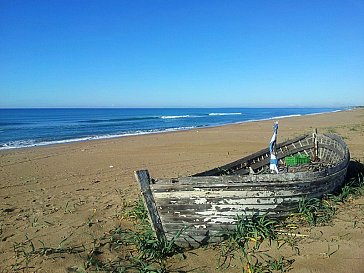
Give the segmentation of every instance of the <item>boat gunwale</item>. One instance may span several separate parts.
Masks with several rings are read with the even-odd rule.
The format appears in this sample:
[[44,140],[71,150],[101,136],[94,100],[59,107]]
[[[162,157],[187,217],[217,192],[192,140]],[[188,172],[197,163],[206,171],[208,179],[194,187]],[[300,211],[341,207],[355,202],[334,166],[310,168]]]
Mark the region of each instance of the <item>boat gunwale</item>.
[[[325,170],[317,172],[307,173],[309,172],[291,173],[281,174],[274,180],[272,180],[273,175],[269,174],[243,176],[232,175],[220,176],[213,176],[191,177],[184,177],[178,178],[178,182],[174,179],[165,179],[157,180],[150,186],[154,191],[165,186],[170,188],[171,185],[178,186],[195,186],[196,188],[215,187],[227,187],[232,186],[237,187],[240,185],[249,186],[251,183],[251,187],[258,186],[268,186],[283,185],[283,183],[287,185],[301,183],[303,184],[308,183],[312,183],[319,179],[328,179],[339,174],[346,171],[347,167],[345,166],[334,172],[330,173]],[[286,175],[290,176],[288,180]]]
[[[269,152],[269,148],[264,148],[264,149],[244,157],[232,162],[219,167],[214,168],[206,171],[191,175],[190,177],[199,177],[197,178],[208,177],[231,176],[247,177],[247,175],[232,174],[216,175],[212,173],[217,173],[225,169],[231,169],[240,164],[242,164],[259,157]],[[342,159],[334,165],[327,167],[323,170],[319,171],[301,171],[294,173],[280,173],[280,177],[288,174],[295,175],[305,174],[306,176],[309,174],[316,174],[325,175],[325,173],[329,173],[336,168],[342,164],[346,162],[346,165],[348,165],[350,160],[350,156],[349,151],[346,144],[343,139],[339,136],[335,134],[317,134],[336,140],[340,144],[344,151]],[[281,148],[311,137],[310,135],[306,134],[277,144],[277,149]],[[273,174],[252,174],[252,176],[259,177],[262,179],[268,178],[271,179]],[[320,143],[319,145],[326,147],[330,147],[330,145]],[[282,157],[278,157],[279,160],[286,156]],[[209,175],[210,172],[213,175]],[[287,177],[286,179],[292,179]],[[159,179],[155,181],[160,181]]]

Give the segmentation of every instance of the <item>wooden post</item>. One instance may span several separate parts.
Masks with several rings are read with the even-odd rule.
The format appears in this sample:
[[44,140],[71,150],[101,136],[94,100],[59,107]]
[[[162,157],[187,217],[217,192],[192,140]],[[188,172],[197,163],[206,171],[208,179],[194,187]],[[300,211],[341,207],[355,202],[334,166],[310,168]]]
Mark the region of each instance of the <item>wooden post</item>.
[[160,241],[166,240],[165,234],[156,206],[155,201],[150,188],[150,179],[149,172],[146,170],[138,170],[140,171],[135,171],[135,175],[136,179],[139,183],[141,192],[143,196],[144,203],[147,208],[150,221],[158,239]]

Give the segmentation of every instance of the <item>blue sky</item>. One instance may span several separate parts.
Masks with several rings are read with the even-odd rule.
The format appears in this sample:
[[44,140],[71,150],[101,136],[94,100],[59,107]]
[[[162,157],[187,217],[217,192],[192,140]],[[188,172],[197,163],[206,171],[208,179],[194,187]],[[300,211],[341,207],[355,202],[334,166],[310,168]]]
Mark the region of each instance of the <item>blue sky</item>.
[[108,1],[77,0],[61,1],[34,1],[0,0],[0,107],[275,107],[364,105],[364,1],[206,1],[202,0]]

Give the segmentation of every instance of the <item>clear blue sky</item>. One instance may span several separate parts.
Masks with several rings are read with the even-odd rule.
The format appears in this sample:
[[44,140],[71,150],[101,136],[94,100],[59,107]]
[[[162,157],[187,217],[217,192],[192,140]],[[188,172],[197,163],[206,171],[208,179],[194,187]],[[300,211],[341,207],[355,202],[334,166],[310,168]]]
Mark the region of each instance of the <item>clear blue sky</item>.
[[203,0],[107,1],[74,0],[62,1],[0,0],[0,107],[230,107],[337,106],[364,105],[364,1],[305,1],[222,1]]

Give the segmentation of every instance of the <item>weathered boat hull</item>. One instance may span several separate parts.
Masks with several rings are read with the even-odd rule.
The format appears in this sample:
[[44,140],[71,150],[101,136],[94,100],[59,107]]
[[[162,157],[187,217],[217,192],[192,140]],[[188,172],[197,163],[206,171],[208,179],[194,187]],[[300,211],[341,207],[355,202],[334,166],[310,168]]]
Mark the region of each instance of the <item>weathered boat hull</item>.
[[[186,231],[176,240],[178,244],[195,246],[218,240],[223,230],[234,228],[238,215],[252,216],[259,214],[266,214],[271,217],[283,217],[296,210],[298,201],[303,198],[309,198],[320,197],[337,189],[343,182],[345,178],[349,161],[349,152],[341,137],[333,136],[318,135],[318,155],[320,159],[331,163],[331,165],[319,171],[275,174],[263,174],[245,175],[239,173],[247,173],[248,167],[258,170],[269,163],[269,153],[266,149],[247,157],[221,167],[189,177],[183,177],[174,179],[152,180],[146,170],[136,171],[136,176],[140,184],[152,223],[158,238],[171,240],[175,234],[183,228],[187,227]],[[302,152],[313,157],[315,153],[314,140],[311,136],[303,136],[287,142],[277,145],[278,157],[282,163],[285,156]]]

